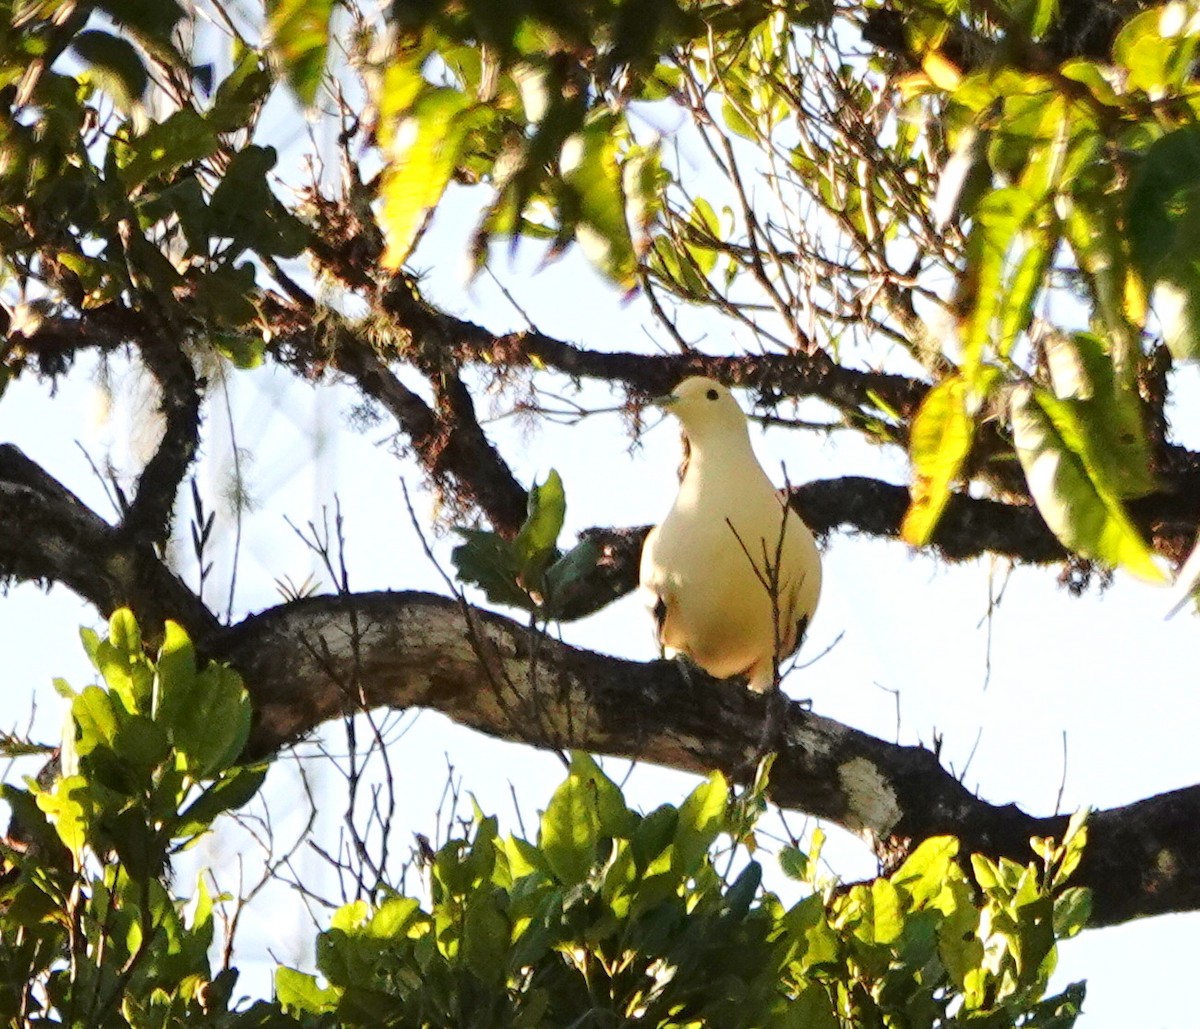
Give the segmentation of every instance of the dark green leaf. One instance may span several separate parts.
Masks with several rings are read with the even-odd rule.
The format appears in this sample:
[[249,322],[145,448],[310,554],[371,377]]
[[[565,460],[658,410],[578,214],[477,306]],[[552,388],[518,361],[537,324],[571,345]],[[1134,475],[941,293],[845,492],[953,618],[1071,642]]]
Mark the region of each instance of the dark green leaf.
[[126,189],[132,194],[153,177],[170,174],[187,164],[212,156],[219,144],[219,139],[212,126],[191,108],[182,108],[161,122],[153,124],[143,133],[126,138],[116,138],[113,144],[117,165]]
[[234,768],[207,787],[194,802],[180,814],[180,834],[204,831],[222,812],[238,810],[256,795],[267,774],[267,765],[253,765]]
[[507,919],[496,907],[493,897],[485,888],[473,891],[468,901],[463,928],[463,954],[469,968],[485,983],[497,985],[503,981],[510,947],[511,930]]
[[101,30],[84,30],[73,39],[72,46],[80,58],[90,64],[104,86],[110,91],[120,107],[127,111],[143,98],[149,81],[147,72],[141,56],[133,45],[126,40]]
[[451,559],[460,580],[477,586],[482,589],[489,601],[531,611],[537,606],[527,592],[518,585],[519,562],[513,544],[497,534],[485,531],[457,528],[453,530],[464,538],[464,542],[452,550]]
[[913,421],[910,436],[910,454],[913,472],[910,506],[904,517],[901,529],[902,538],[913,546],[924,546],[931,537],[971,448],[974,436],[974,418],[966,411],[970,388],[961,376],[954,375],[942,380],[926,395]]
[[177,25],[184,16],[184,10],[176,0],[99,0],[97,6],[104,11],[119,25],[125,26],[140,36],[150,40],[167,41]]
[[1153,283],[1179,259],[1200,261],[1200,240],[1194,232],[1183,233],[1190,226],[1185,218],[1188,212],[1200,207],[1200,127],[1188,126],[1168,133],[1154,142],[1145,153],[1127,195],[1127,215],[1132,256],[1145,281]]
[[588,593],[588,583],[603,553],[602,546],[594,539],[586,538],[547,567],[544,577],[545,609],[552,618],[568,617],[572,603]]

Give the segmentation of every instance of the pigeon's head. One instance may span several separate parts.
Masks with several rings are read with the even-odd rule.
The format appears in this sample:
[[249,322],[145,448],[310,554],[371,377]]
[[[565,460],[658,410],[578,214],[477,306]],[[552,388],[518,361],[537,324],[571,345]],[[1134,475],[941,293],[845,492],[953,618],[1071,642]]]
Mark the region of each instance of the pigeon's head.
[[728,433],[746,434],[746,417],[728,389],[717,381],[704,377],[689,377],[681,382],[671,393],[655,402],[678,417],[686,434],[692,442]]

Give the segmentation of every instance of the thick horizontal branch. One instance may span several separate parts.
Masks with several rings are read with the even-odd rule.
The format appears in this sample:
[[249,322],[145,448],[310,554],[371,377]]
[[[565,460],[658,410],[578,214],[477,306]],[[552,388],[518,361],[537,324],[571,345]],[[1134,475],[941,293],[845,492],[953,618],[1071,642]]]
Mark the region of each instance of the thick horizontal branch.
[[[1035,508],[952,493],[934,536],[933,545],[946,559],[967,560],[989,553],[1008,557],[1024,563],[1042,564],[1063,561],[1068,555]],[[866,477],[850,476],[833,479],[818,480],[792,488],[792,504],[815,533],[822,536],[841,529],[877,537],[899,539],[902,519],[911,499],[908,488]]]
[[[703,773],[715,768],[743,780],[754,765],[772,699],[695,674],[689,684],[672,662],[637,663],[576,649],[496,614],[474,610],[449,599],[423,593],[379,593],[306,599],[268,610],[223,633],[207,655],[227,660],[242,673],[255,701],[256,719],[250,747],[255,756],[269,755],[330,719],[371,707],[430,708],[487,735],[537,747],[582,749]],[[994,806],[973,795],[939,765],[932,752],[879,740],[789,703],[779,718],[770,794],[776,803],[821,817],[860,835],[891,868],[927,837],[957,835],[965,850],[1028,862],[1030,836],[1062,836],[1066,817],[1035,818],[1012,805]],[[1200,790],[1199,786],[1093,815],[1087,848],[1074,882],[1093,888],[1094,924],[1110,924],[1138,916],[1200,908]]]

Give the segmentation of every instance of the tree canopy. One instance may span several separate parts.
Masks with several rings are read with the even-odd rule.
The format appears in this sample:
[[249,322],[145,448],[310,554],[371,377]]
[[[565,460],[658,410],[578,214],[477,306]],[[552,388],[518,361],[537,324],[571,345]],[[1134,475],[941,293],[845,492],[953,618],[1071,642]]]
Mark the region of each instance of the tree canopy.
[[[378,706],[436,708],[462,724],[519,743],[632,757],[752,781],[768,723],[775,759],[764,796],[851,829],[893,873],[930,841],[953,834],[963,854],[1026,865],[1030,837],[1064,839],[1068,816],[1038,817],[973,796],[927,749],[890,744],[808,710],[709,681],[684,682],[669,662],[631,662],[576,648],[544,630],[592,614],[634,588],[645,525],[595,525],[561,550],[562,482],[522,483],[484,425],[486,398],[498,396],[536,432],[565,402],[581,420],[606,388],[637,433],[644,401],[696,373],[743,388],[766,420],[794,432],[850,432],[894,459],[907,481],[851,475],[787,484],[788,500],[816,533],[881,537],[953,561],[988,555],[1047,568],[1075,592],[1106,583],[1114,572],[1162,582],[1187,558],[1200,527],[1200,456],[1172,434],[1178,367],[1200,355],[1200,104],[1195,72],[1200,11],[1195,4],[1056,0],[877,0],[873,3],[656,0],[559,4],[527,0],[399,1],[372,12],[350,3],[269,0],[265,3],[13,2],[0,9],[0,250],[4,328],[0,388],[37,379],[51,391],[87,358],[129,362],[152,382],[154,440],[132,476],[110,480],[116,515],[110,519],[14,442],[0,444],[0,577],[68,587],[106,618],[132,608],[150,653],[172,644],[171,621],[200,658],[234,669],[248,694],[245,747],[225,764],[268,758],[336,716]],[[457,574],[522,619],[430,593],[288,592],[277,606],[236,620],[179,573],[171,548],[190,544],[202,571],[213,522],[188,484],[227,375],[268,364],[302,384],[347,383],[361,396],[360,422],[385,427],[439,500],[440,528],[461,527]],[[1094,813],[1072,884],[1091,889],[1090,925],[1197,907],[1200,785]],[[555,338],[516,314],[508,326],[485,325],[425,288],[420,260],[461,263],[477,276],[531,250],[547,263],[578,249],[597,271],[595,286],[646,305],[658,346],[593,338],[583,318],[575,338]],[[270,134],[309,117],[308,167],[283,168]],[[475,227],[461,253],[436,245],[438,218],[467,209]]]

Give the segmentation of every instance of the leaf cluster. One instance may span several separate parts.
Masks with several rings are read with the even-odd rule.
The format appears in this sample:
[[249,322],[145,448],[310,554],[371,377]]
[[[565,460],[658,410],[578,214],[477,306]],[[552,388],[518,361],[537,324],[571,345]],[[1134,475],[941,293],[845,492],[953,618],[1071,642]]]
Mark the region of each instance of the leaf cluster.
[[559,473],[552,468],[545,482],[530,489],[528,496],[528,514],[516,537],[510,540],[495,532],[463,528],[455,529],[465,541],[453,550],[452,557],[459,579],[482,589],[489,601],[528,611],[543,622],[561,617],[585,583],[600,557],[598,543],[585,539],[564,554],[556,545],[565,519],[566,504],[564,487]]
[[752,847],[760,797],[730,801],[724,778],[714,774],[681,804],[638,815],[590,757],[578,754],[542,816],[537,842],[500,834],[496,820],[477,810],[471,835],[445,843],[428,861],[429,903],[398,895],[373,908],[360,901],[343,908],[318,943],[318,976],[282,968],[276,978],[279,1000],[290,1013],[322,1025],[602,1026],[610,1024],[835,1027],[848,1026],[1071,1026],[1084,996],[1081,983],[1050,999],[1042,996],[1055,960],[1055,939],[1076,932],[1086,916],[1086,894],[1062,886],[1083,842],[1079,831],[1062,846],[1043,841],[1043,868],[973,858],[975,884],[962,873],[951,838],[927,840],[894,875],[838,892],[816,882],[818,853],[785,852],[784,865],[815,890],[790,908],[762,887],[762,865],[733,840]]
[[267,768],[236,764],[249,730],[250,702],[237,674],[216,664],[198,671],[191,643],[178,626],[168,622],[164,643],[156,659],[145,654],[138,626],[128,609],[114,613],[105,638],[84,629],[83,642],[103,682],[76,692],[60,680],[56,685],[71,702],[62,752],[62,774],[51,784],[3,785],[0,789],[26,839],[23,848],[3,847],[4,874],[0,886],[0,1020],[12,1025],[162,1026],[186,1024],[223,1026],[260,1024],[254,1016],[238,1022],[226,1014],[238,974],[229,968],[213,974],[208,955],[214,940],[214,902],[230,898],[213,896],[201,875],[190,898],[177,898],[170,884],[171,858],[206,834],[219,814],[240,808],[260,789]]

